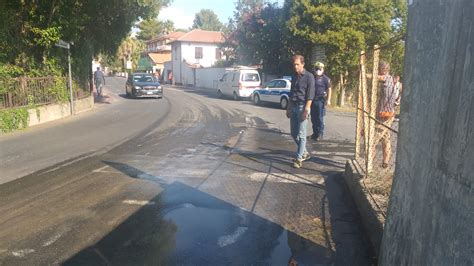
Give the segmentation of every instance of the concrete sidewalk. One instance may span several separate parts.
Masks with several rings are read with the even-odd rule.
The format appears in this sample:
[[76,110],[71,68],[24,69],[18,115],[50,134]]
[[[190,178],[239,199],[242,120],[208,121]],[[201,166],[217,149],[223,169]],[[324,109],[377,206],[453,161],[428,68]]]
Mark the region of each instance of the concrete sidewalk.
[[[303,237],[331,252],[326,256],[337,265],[370,265],[374,260],[371,250],[359,220],[359,216],[350,194],[343,179],[343,173],[347,159],[352,158],[354,151],[354,144],[348,141],[324,140],[316,143],[309,141],[307,147],[312,156],[310,160],[304,162],[302,168],[296,169],[292,167],[292,159],[296,150],[296,145],[290,135],[275,129],[257,126],[245,129],[239,142],[231,152],[231,159],[237,164],[244,165],[251,161],[247,166],[258,164],[269,166],[267,173],[255,174],[249,177],[254,181],[263,181],[260,191],[255,202],[255,213],[273,222],[280,224],[286,229]],[[221,198],[230,197],[222,194]]]

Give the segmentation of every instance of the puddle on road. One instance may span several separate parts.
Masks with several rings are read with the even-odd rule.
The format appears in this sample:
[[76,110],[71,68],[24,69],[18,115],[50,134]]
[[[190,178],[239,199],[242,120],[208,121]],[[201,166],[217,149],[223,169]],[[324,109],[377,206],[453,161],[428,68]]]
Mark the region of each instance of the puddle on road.
[[145,205],[97,243],[90,247],[83,250],[67,261],[65,265],[129,264],[136,265],[287,265],[292,255],[300,265],[330,265],[331,253],[327,248],[316,244],[284,229],[279,225],[179,182],[175,182],[166,186],[166,190],[149,201],[155,203]]
[[209,197],[206,201],[199,199],[195,202],[181,204],[166,212],[164,219],[176,225],[177,230],[175,236],[176,246],[169,258],[169,264],[199,265],[203,264],[212,265],[226,265],[230,264],[239,265],[261,264],[268,265],[287,265],[292,255],[300,265],[326,265],[330,263],[327,249],[286,230],[279,225],[271,222],[245,210],[218,201]]

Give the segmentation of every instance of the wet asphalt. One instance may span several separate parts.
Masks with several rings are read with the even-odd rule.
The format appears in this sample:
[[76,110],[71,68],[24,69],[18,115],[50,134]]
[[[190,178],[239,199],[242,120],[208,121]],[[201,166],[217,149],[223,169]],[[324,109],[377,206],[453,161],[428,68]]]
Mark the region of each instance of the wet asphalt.
[[[240,102],[216,98],[213,91],[170,87],[165,90],[165,98],[160,100],[136,99],[122,99],[121,105],[124,109],[130,101],[148,104],[167,104],[166,110],[145,128],[122,143],[99,154],[54,165],[13,181],[0,185],[0,265],[43,265],[48,264],[83,265],[286,265],[290,262],[296,262],[300,265],[371,265],[373,259],[360,225],[357,212],[341,176],[346,159],[351,157],[354,151],[352,141],[333,127],[325,140],[309,144],[312,157],[301,169],[293,169],[290,161],[296,146],[287,132],[288,121],[282,111],[271,105],[260,107],[244,101]],[[328,115],[341,130],[351,127],[353,115],[333,113]]]

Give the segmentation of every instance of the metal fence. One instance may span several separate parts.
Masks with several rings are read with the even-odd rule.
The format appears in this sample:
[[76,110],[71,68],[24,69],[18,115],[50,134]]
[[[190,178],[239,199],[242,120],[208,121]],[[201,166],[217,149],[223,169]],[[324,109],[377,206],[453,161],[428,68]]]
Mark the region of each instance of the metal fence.
[[[69,93],[67,93],[66,81],[66,77],[59,77],[49,76],[47,77],[22,77],[10,79],[0,79],[0,109],[21,107],[31,105],[44,105],[58,102],[60,98],[58,94],[63,92],[66,97],[69,97]],[[88,97],[90,93],[73,85],[74,91],[74,98],[77,99]]]
[[396,149],[398,133],[398,120],[395,116],[382,119],[378,113],[378,108],[381,92],[381,87],[378,80],[379,68],[380,47],[376,46],[370,56],[373,61],[366,63],[368,55],[363,51],[360,55],[360,68],[357,109],[356,138],[355,160],[365,173],[365,177],[363,181],[370,195],[377,204],[380,209],[385,213],[388,203],[388,197],[390,192],[395,165]]

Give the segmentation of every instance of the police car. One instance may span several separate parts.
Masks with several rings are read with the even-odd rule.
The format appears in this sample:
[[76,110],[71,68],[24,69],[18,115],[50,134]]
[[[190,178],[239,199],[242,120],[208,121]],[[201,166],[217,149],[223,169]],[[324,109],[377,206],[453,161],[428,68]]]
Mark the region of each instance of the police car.
[[291,87],[291,82],[287,79],[274,79],[265,84],[263,88],[254,91],[252,95],[252,99],[254,103],[258,105],[263,102],[278,103],[282,109],[287,109],[289,99],[288,95],[290,91]]

